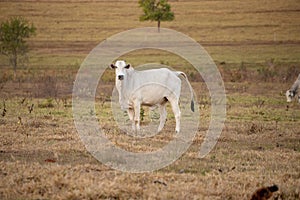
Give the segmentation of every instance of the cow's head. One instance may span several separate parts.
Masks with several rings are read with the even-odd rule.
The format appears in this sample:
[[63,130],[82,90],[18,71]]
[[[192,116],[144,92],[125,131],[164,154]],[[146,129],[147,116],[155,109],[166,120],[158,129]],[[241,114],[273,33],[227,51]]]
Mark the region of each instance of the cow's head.
[[286,93],[287,102],[291,102],[295,95],[295,91],[289,90],[287,90]]
[[131,65],[130,64],[126,64],[126,62],[122,60],[117,60],[115,64],[111,64],[110,68],[115,69],[116,76],[116,80],[123,80],[127,73],[127,70],[131,68]]

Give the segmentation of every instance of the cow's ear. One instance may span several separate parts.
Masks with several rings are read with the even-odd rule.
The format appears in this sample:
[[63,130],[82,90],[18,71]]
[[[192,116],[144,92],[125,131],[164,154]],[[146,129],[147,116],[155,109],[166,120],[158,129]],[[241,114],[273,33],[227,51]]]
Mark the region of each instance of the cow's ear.
[[118,68],[113,64],[112,64],[109,66],[113,69]]
[[125,67],[125,69],[129,69],[131,65],[129,64],[128,63]]

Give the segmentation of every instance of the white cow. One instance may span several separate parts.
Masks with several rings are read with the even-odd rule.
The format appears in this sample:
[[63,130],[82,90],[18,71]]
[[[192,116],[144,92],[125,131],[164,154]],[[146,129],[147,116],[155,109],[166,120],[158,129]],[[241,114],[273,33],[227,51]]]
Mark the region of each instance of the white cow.
[[118,60],[115,64],[111,64],[111,68],[115,69],[116,79],[116,87],[119,94],[119,102],[122,110],[127,110],[129,117],[132,122],[132,127],[135,132],[140,130],[140,109],[141,105],[149,106],[152,108],[158,107],[160,112],[160,123],[158,129],[159,133],[163,128],[167,117],[166,104],[169,100],[176,120],[176,126],[175,130],[178,134],[180,130],[180,116],[181,114],[179,106],[179,99],[181,91],[181,81],[180,76],[186,79],[191,93],[191,109],[194,113],[194,98],[192,88],[185,74],[179,71],[172,71],[166,68],[155,69],[140,71],[134,70],[131,65],[122,60]]
[[[300,75],[299,73],[298,77],[290,89],[286,91],[286,94],[287,102],[291,102],[292,100],[296,95],[300,86]],[[300,104],[300,93],[298,96],[298,101]]]

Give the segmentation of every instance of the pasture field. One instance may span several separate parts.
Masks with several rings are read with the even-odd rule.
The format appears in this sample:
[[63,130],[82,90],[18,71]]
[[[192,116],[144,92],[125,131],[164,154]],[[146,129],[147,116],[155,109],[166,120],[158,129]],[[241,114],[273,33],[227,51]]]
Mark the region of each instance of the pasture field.
[[[223,1],[169,0],[176,17],[173,22],[162,22],[162,27],[174,29],[191,37],[201,44],[208,52],[218,67],[223,78],[227,97],[227,115],[224,129],[214,149],[205,158],[199,159],[198,152],[209,125],[211,105],[209,92],[200,75],[185,61],[176,55],[156,50],[144,50],[132,52],[121,56],[135,66],[140,64],[158,62],[186,72],[196,93],[200,114],[200,125],[190,148],[176,161],[163,169],[146,173],[127,173],[114,170],[97,161],[86,149],[79,137],[73,121],[72,104],[72,89],[77,71],[86,56],[97,44],[114,34],[134,28],[156,26],[156,22],[140,22],[138,18],[141,12],[136,0],[116,0],[112,1],[96,0],[24,0],[0,1],[0,22],[14,15],[24,16],[37,27],[37,35],[29,40],[31,50],[27,65],[18,69],[17,78],[13,80],[13,73],[5,57],[0,57],[0,199],[223,199],[249,199],[254,191],[262,186],[278,185],[279,191],[273,195],[272,199],[300,199],[300,105],[296,101],[286,104],[285,93],[300,72],[300,5],[298,0],[238,1],[229,0]],[[174,138],[173,133],[175,122],[170,110],[164,131],[153,137],[142,139],[130,137],[118,129],[113,117],[110,100],[114,82],[114,72],[108,69],[102,76],[96,96],[96,114],[106,135],[115,145],[133,152],[146,152],[155,151],[161,148]],[[150,121],[146,111],[142,125]]]

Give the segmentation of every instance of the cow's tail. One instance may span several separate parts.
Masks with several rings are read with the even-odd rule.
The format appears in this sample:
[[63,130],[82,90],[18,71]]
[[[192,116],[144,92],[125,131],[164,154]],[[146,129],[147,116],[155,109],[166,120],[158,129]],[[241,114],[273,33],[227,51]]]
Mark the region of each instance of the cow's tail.
[[178,71],[176,71],[177,76],[178,76],[182,75],[186,81],[189,87],[191,95],[191,109],[194,113],[195,108],[194,110],[194,95],[192,87],[189,81],[187,76],[184,72]]

